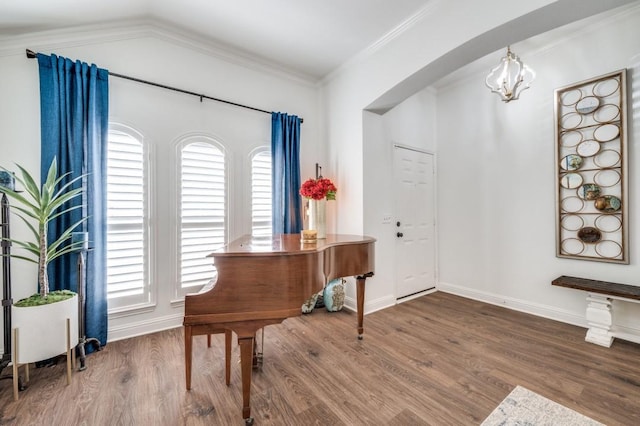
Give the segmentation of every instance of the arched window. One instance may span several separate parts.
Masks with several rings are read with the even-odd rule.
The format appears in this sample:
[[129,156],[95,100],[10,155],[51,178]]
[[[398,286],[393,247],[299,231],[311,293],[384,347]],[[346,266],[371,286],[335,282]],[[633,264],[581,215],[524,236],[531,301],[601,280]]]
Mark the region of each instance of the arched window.
[[252,235],[260,236],[265,235],[270,235],[272,231],[272,168],[271,153],[268,148],[262,147],[253,151],[251,155],[251,225]]
[[194,292],[193,288],[207,283],[215,275],[211,259],[205,256],[225,244],[227,223],[226,216],[227,207],[226,194],[226,165],[224,148],[211,139],[203,136],[186,138],[179,145],[178,226],[178,280],[179,284],[178,295],[181,296],[188,292]]
[[108,138],[107,181],[107,286],[109,309],[114,311],[127,306],[151,303],[150,271],[149,194],[148,187],[149,165],[147,149],[141,134],[130,128],[111,123]]

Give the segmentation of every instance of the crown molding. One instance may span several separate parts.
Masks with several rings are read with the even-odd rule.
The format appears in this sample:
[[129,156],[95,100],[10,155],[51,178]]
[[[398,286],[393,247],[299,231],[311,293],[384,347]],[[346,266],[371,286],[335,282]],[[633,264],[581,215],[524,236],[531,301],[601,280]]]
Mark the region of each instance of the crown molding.
[[0,57],[19,55],[24,55],[26,47],[36,51],[54,51],[58,49],[83,46],[152,37],[236,65],[261,72],[266,73],[310,87],[316,88],[319,82],[316,78],[306,74],[292,71],[267,59],[197,35],[162,21],[153,19],[141,19],[77,26],[59,30],[42,31],[0,39]]

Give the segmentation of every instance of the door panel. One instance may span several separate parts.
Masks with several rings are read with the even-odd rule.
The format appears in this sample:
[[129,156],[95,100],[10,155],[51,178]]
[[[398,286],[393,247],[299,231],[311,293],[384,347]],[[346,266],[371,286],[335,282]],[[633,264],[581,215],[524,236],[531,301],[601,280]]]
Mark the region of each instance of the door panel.
[[394,229],[396,236],[396,298],[400,299],[435,287],[435,224],[434,159],[432,154],[396,146],[394,150],[396,225]]

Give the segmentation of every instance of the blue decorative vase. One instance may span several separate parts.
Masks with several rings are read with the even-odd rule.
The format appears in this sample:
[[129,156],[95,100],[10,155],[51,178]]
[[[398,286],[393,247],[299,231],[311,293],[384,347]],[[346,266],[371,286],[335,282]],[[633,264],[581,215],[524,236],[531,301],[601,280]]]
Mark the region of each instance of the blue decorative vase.
[[332,280],[325,286],[323,296],[325,307],[327,311],[332,312],[339,311],[343,308],[344,304],[345,296],[345,281],[341,278]]

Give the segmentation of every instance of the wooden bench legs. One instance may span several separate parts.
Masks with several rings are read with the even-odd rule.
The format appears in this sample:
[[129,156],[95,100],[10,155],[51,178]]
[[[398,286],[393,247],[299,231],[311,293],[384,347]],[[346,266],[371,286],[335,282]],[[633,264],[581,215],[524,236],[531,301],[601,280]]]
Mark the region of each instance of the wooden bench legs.
[[[231,357],[231,330],[225,330],[225,381],[228,386],[230,383],[230,379]],[[210,348],[211,346],[211,334],[207,334],[207,347]]]
[[220,333],[225,332],[225,381],[228,386],[230,383],[231,355],[231,340],[232,334],[231,330],[226,329],[214,330],[203,333],[195,326],[184,326],[185,361],[186,390],[191,390],[192,351],[193,336],[203,334],[207,334],[207,346],[211,348],[211,334]]

